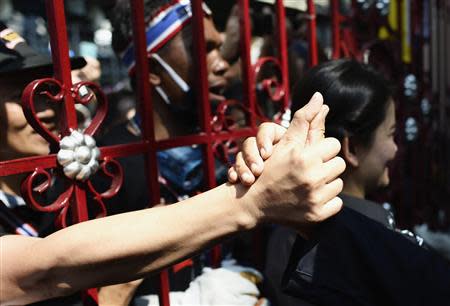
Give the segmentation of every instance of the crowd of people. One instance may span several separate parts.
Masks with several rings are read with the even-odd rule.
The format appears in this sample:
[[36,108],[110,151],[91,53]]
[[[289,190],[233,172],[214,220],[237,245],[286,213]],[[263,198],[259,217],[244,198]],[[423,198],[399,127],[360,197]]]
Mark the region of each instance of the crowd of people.
[[[157,305],[158,271],[168,267],[172,305],[444,305],[450,300],[450,263],[420,237],[411,232],[396,228],[394,214],[367,198],[369,194],[389,186],[389,163],[397,156],[395,95],[387,79],[371,66],[349,59],[331,60],[307,70],[304,44],[297,41],[290,50],[290,80],[294,83],[291,101],[292,118],[288,128],[274,123],[262,123],[256,136],[243,140],[237,156],[226,156],[235,162],[231,167],[215,160],[217,187],[202,193],[204,181],[202,149],[197,145],[178,147],[157,152],[158,175],[161,191],[161,203],[151,209],[144,155],[120,158],[124,179],[119,193],[107,202],[108,216],[59,229],[55,225],[55,214],[32,211],[20,191],[24,175],[0,177],[0,240],[1,246],[0,305],[81,305],[83,301],[80,292],[89,288],[99,288],[98,305]],[[196,80],[196,68],[193,63],[192,8],[189,0],[144,0],[149,74],[146,81],[152,89],[154,132],[156,141],[197,133],[199,129]],[[54,70],[50,56],[36,52],[21,35],[2,23],[0,27],[0,135],[0,162],[50,153],[48,143],[29,124],[21,109],[22,90],[33,80],[53,76]],[[114,111],[95,138],[100,147],[134,142],[142,140],[142,119],[133,96],[137,86],[130,4],[129,0],[117,0],[108,17],[112,27],[112,48],[130,77],[111,88],[108,94]],[[217,31],[212,10],[203,4],[208,89],[212,109],[229,98],[242,99],[237,8],[233,8],[224,33]],[[73,81],[100,81],[101,65],[93,58],[71,57]],[[41,98],[36,106],[37,116],[49,131],[59,134],[60,106]],[[249,260],[256,252],[246,235],[258,227],[263,228],[268,240],[259,251],[266,262],[260,266]],[[96,110],[95,103],[77,107],[81,133]],[[223,261],[221,267],[212,269],[208,248],[223,242]],[[253,52],[263,56],[274,37],[266,36],[262,45],[255,40]],[[101,176],[94,176],[91,182],[100,190],[107,184]],[[57,197],[57,182],[53,182],[48,198]],[[241,116],[231,111],[237,122]]]

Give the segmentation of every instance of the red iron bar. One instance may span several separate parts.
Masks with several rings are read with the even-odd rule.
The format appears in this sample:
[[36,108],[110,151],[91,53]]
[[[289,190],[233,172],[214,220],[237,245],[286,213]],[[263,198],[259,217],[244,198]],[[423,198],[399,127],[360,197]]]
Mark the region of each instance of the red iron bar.
[[251,61],[250,49],[251,47],[251,27],[249,7],[249,0],[238,0],[240,10],[240,42],[242,79],[244,91],[244,103],[250,111],[247,116],[247,119],[251,128],[256,128],[256,123],[254,115],[256,104],[256,81]]
[[340,36],[341,32],[340,28],[340,24],[342,17],[340,14],[339,9],[340,1],[338,0],[330,0],[331,17],[332,27],[332,58],[334,59],[338,59],[341,57],[340,46],[341,38]]
[[[70,91],[72,87],[71,72],[69,58],[69,50],[67,36],[65,17],[61,12],[64,12],[64,5],[63,1],[51,0],[47,0],[46,4],[48,20],[50,31],[50,41],[52,52],[53,63],[55,64],[55,78],[60,81],[63,85],[64,94],[65,98],[64,103],[65,112],[64,112],[66,123],[61,125],[64,134],[68,134],[73,129],[77,129],[77,119],[72,94]],[[72,208],[72,222],[76,223],[88,220],[88,215],[85,190],[79,184],[75,184],[75,196],[70,198],[70,205]],[[87,301],[89,297],[97,301],[97,289],[91,289],[85,292],[84,300]]]
[[318,59],[317,38],[317,33],[316,16],[315,5],[313,0],[308,0],[307,5],[308,12],[309,18],[309,61],[310,67],[312,67],[318,64]]
[[[150,87],[147,80],[149,74],[149,70],[147,52],[147,45],[145,31],[145,27],[144,4],[143,0],[131,0],[132,20],[134,35],[135,54],[136,62],[137,88],[137,101],[140,101],[143,130],[143,141],[149,144],[149,149],[145,155],[145,159],[148,187],[151,197],[150,206],[160,203],[160,191],[158,181],[158,175],[156,155],[156,143],[154,134],[153,111]],[[160,272],[159,302],[161,306],[170,306],[169,294],[170,290],[169,279],[167,269]]]
[[282,87],[284,91],[282,99],[283,99],[283,106],[281,112],[282,115],[290,106],[290,86],[289,81],[288,58],[288,54],[287,49],[288,43],[287,38],[285,18],[285,9],[283,4],[283,0],[277,0],[276,5],[277,19],[278,41],[279,58],[281,66],[282,82]]
[[[198,94],[197,99],[199,103],[200,125],[201,130],[208,136],[212,135],[212,128],[211,124],[212,120],[211,113],[211,108],[209,98],[208,73],[206,63],[206,45],[204,33],[204,12],[202,6],[202,0],[192,0],[191,2],[193,13],[192,26],[194,45],[193,43],[194,53],[194,64],[198,69],[198,73],[196,86]],[[207,190],[216,187],[215,166],[214,153],[212,143],[209,143],[205,146],[203,146],[203,171]],[[212,250],[212,263],[215,268],[220,266],[221,250],[220,246],[214,246]]]

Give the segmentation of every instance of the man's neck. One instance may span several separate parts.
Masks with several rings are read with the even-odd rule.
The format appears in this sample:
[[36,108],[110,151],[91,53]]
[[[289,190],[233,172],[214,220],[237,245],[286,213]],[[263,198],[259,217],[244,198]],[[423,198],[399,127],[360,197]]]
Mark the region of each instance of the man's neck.
[[158,96],[153,96],[154,102],[153,118],[154,122],[155,138],[157,140],[161,140],[183,135],[186,131],[186,128],[183,124],[173,113],[169,108]]

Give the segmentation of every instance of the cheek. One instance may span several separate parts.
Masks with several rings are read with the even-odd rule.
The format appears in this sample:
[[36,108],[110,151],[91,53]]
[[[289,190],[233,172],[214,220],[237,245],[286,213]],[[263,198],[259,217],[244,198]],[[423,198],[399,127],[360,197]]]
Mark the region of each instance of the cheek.
[[7,119],[8,126],[8,130],[17,129],[22,129],[28,125],[25,117],[22,110],[21,106],[15,103],[7,103],[9,102],[5,103],[5,112]]
[[7,123],[8,125],[6,132],[1,140],[2,150],[3,151],[2,158],[12,159],[26,156],[48,154],[48,144],[42,137],[35,133],[29,124],[28,124],[21,107],[17,104],[13,103],[7,103],[6,108]]

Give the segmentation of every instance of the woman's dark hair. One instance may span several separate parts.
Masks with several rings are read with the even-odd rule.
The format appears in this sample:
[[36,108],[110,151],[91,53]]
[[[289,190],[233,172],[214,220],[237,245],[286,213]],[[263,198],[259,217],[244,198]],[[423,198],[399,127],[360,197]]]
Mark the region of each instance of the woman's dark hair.
[[340,140],[346,136],[351,137],[363,145],[369,145],[373,139],[374,131],[384,120],[389,99],[392,95],[392,89],[385,78],[371,67],[352,60],[342,59],[327,62],[312,68],[294,88],[292,99],[292,111],[294,112],[306,104],[315,92],[319,92],[323,95],[325,104],[329,106],[330,110],[326,120],[326,137],[335,137]]

